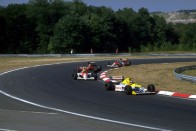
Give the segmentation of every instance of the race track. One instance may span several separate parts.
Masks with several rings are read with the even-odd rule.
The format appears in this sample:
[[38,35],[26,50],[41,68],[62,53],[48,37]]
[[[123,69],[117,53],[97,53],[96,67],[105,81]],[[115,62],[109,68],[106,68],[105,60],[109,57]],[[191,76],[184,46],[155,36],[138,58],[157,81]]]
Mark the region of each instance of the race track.
[[[159,95],[131,96],[127,96],[121,92],[105,91],[103,83],[100,81],[81,81],[74,80],[71,76],[74,68],[80,65],[86,65],[86,62],[79,62],[75,63],[69,63],[41,66],[14,71],[0,76],[0,87],[1,93],[6,93],[18,99],[28,101],[30,105],[10,98],[1,94],[0,97],[2,97],[1,102],[4,106],[1,103],[0,117],[0,129],[29,130],[30,126],[17,126],[17,124],[21,124],[25,119],[20,121],[21,123],[17,123],[21,115],[15,115],[18,113],[14,113],[9,117],[3,119],[2,116],[5,116],[6,111],[29,111],[53,113],[57,113],[56,118],[61,122],[53,122],[50,118],[46,119],[42,118],[43,120],[38,119],[41,115],[37,118],[37,121],[48,123],[49,128],[45,128],[47,130],[55,128],[57,130],[75,130],[79,129],[84,130],[94,130],[93,127],[98,130],[106,129],[111,130],[119,129],[126,130],[132,129],[137,130],[165,130],[163,129],[171,130],[186,131],[190,130],[191,131],[196,129],[195,120],[196,122],[196,101]],[[135,65],[138,64],[161,63],[196,61],[196,58],[163,58],[161,59],[136,59],[130,61]],[[36,128],[36,130],[43,130],[43,126],[39,126],[39,124],[33,124],[31,128]],[[96,62],[104,67],[107,62],[105,61]],[[74,117],[80,117],[77,120],[77,124],[70,121],[76,118]],[[31,104],[36,104],[39,106],[43,106],[44,108],[35,106]],[[33,119],[34,114],[28,119]],[[62,116],[67,115],[65,120]],[[52,122],[56,126],[51,126]],[[72,113],[78,113],[73,116]],[[106,126],[104,128],[98,125]],[[63,127],[62,124],[68,125]],[[84,118],[80,116],[84,114]],[[89,119],[89,117],[93,117],[93,119]],[[106,68],[102,69],[106,71]],[[29,120],[31,123],[33,120]]]

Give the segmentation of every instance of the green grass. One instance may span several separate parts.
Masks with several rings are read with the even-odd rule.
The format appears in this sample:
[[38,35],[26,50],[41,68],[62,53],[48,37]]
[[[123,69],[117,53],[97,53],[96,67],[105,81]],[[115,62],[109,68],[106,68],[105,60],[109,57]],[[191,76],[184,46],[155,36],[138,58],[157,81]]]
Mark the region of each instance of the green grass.
[[182,73],[182,74],[190,76],[192,76],[196,77],[196,69],[192,70],[187,70],[183,72]]

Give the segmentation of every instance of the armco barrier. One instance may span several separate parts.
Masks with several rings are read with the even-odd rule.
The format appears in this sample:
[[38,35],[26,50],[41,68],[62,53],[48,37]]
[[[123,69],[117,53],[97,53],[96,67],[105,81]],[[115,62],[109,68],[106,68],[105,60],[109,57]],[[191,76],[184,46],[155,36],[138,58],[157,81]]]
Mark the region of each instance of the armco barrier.
[[186,56],[195,57],[196,55],[196,53],[179,54],[168,54],[164,53],[166,54],[162,53],[161,54],[151,53],[117,53],[119,54],[111,53],[97,53],[93,54],[0,54],[0,57],[87,57],[102,56],[175,56],[179,57],[180,56]]
[[196,70],[196,65],[192,65],[194,66],[187,66],[178,68],[174,70],[174,74],[177,79],[182,80],[190,81],[196,83],[196,77],[192,76],[185,75],[181,74],[183,71],[188,70]]

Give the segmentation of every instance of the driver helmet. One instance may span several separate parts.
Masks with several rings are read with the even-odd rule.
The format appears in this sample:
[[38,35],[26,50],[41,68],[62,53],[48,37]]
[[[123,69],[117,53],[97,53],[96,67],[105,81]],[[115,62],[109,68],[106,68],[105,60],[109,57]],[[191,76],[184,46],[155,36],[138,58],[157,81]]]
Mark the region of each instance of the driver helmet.
[[87,68],[85,67],[83,67],[83,71],[86,71]]
[[135,83],[134,82],[130,76],[128,79],[130,83],[131,84]]
[[93,64],[89,63],[88,67],[91,67],[92,65]]

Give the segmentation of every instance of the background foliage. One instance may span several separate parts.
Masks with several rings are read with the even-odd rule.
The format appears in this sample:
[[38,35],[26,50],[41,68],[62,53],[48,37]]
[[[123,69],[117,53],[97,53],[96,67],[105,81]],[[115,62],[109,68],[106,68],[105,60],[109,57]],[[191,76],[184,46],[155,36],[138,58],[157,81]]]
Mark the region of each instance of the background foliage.
[[143,8],[139,9],[137,13],[131,8],[126,8],[116,11],[104,6],[98,7],[92,6],[88,6],[80,0],[74,0],[71,2],[65,2],[62,0],[31,0],[26,4],[11,4],[5,7],[0,7],[0,53],[24,53],[28,54],[39,53],[70,53],[71,48],[76,53],[89,53],[91,48],[96,53],[115,53],[115,51],[118,47],[119,52],[150,52],[157,51],[155,52],[166,51],[196,51],[196,23],[188,24],[176,24],[166,23],[164,18],[155,14],[153,15],[149,13],[147,9]]

